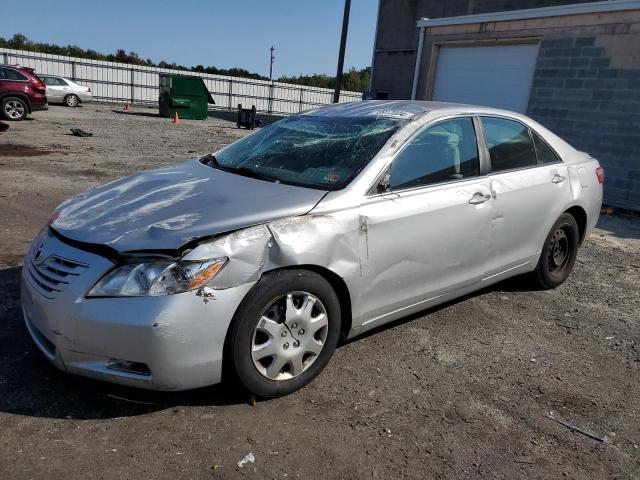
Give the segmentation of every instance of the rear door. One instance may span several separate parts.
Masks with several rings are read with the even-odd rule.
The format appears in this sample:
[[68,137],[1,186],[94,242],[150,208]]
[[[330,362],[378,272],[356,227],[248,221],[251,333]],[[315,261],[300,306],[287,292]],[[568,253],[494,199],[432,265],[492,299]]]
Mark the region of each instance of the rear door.
[[60,102],[64,98],[65,92],[64,88],[66,84],[56,77],[46,76],[40,76],[46,86],[46,96],[49,101]]
[[382,194],[375,194],[366,198],[360,209],[362,237],[364,241],[361,253],[363,276],[362,300],[365,323],[394,319],[412,307],[416,310],[449,291],[479,282],[484,276],[491,222],[491,192],[488,178],[481,173],[474,123],[472,117],[456,117],[428,126],[413,136],[392,161],[389,174],[390,189]]
[[493,197],[492,203],[493,215],[489,258],[487,264],[487,278],[537,260],[545,238],[570,198],[570,185],[567,168],[557,155],[541,137],[522,123],[510,118],[481,116],[484,136],[491,164],[490,180]]

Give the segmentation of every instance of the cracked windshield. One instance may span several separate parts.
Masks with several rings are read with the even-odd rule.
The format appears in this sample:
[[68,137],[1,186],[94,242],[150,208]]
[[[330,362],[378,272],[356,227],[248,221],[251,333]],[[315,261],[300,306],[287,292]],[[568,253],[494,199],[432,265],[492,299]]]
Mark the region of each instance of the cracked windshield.
[[375,155],[392,135],[404,124],[403,120],[374,116],[352,117],[331,117],[307,115],[287,117],[262,129],[256,133],[231,145],[219,153],[216,158],[209,162],[214,167],[240,174],[293,185],[330,190],[343,188]]

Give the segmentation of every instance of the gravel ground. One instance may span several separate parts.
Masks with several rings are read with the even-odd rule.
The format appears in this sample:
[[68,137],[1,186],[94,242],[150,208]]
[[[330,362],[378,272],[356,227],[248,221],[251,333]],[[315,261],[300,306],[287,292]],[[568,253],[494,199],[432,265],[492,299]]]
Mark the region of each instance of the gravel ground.
[[[640,221],[636,218],[604,217],[579,254],[573,275],[555,291],[532,291],[518,278],[404,320],[341,346],[325,371],[310,386],[288,397],[249,405],[242,394],[215,387],[180,393],[157,393],[124,388],[66,375],[49,366],[32,344],[20,320],[19,281],[21,258],[29,241],[61,200],[86,188],[123,175],[209,151],[244,134],[221,113],[205,122],[183,121],[179,127],[143,108],[126,115],[117,107],[91,105],[72,110],[54,106],[25,122],[14,123],[0,139],[0,303],[0,479],[56,478],[394,478],[528,478],[623,479],[640,478]],[[68,135],[73,126],[95,133],[86,139]],[[237,464],[250,453],[255,460]]]

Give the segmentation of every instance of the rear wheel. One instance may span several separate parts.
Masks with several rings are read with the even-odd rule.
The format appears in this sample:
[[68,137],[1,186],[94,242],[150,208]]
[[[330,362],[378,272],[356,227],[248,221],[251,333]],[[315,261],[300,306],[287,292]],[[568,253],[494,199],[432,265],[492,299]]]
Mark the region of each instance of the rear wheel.
[[0,103],[0,112],[5,120],[16,121],[23,120],[26,116],[28,112],[28,107],[24,100],[17,97],[5,97]]
[[79,105],[80,101],[78,96],[73,94],[69,94],[71,95],[67,95],[64,99],[64,104],[69,107],[76,107]]
[[329,283],[321,275],[305,270],[297,269],[277,271],[265,274],[246,296],[235,315],[227,341],[225,356],[225,362],[242,385],[255,394],[264,397],[275,397],[289,394],[311,382],[327,364],[335,349],[339,338],[341,313],[338,297]]
[[539,287],[546,289],[555,288],[564,282],[571,272],[574,265],[579,245],[579,229],[575,218],[571,215],[567,213],[563,213],[552,228],[546,239],[538,264],[534,273],[536,281]]

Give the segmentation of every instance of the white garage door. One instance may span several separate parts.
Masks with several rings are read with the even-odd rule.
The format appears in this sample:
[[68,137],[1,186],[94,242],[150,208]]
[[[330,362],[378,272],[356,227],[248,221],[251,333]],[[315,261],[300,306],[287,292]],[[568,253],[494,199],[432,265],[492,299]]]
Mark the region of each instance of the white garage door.
[[441,47],[439,50],[433,95],[433,100],[474,104],[502,108],[522,113],[526,112],[538,50],[538,44],[523,44],[480,47]]

